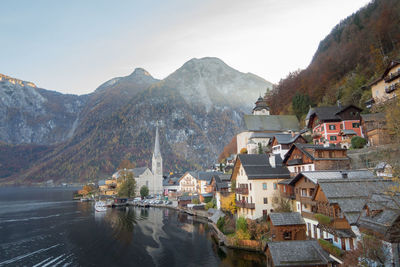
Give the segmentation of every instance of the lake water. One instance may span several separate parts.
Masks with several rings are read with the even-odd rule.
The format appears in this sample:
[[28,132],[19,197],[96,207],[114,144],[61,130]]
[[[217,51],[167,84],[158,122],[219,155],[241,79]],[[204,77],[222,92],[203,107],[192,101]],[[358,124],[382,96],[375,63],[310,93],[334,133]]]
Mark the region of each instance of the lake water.
[[101,213],[94,211],[93,203],[71,201],[73,189],[57,188],[0,188],[0,266],[158,266],[265,266],[264,256],[255,253],[226,249],[222,250],[213,242],[208,224],[196,220],[192,217],[174,210],[163,208],[142,208],[134,207],[119,209],[109,209],[105,212]]

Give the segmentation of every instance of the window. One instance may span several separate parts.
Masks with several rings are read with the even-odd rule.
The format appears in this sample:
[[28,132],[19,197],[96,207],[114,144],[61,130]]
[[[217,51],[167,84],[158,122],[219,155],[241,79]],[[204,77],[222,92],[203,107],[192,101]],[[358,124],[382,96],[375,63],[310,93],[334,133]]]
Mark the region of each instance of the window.
[[352,123],[352,127],[355,128],[359,128],[359,123]]
[[149,181],[146,181],[146,187],[150,186],[149,185]]
[[334,242],[336,242],[337,244],[338,240],[336,236],[335,235],[334,238]]
[[252,189],[252,184],[250,182],[250,192]]
[[283,234],[283,238],[286,240],[291,240],[292,238],[292,232],[290,231],[285,231]]
[[263,184],[263,190],[267,190],[267,183],[263,183],[262,186]]
[[330,136],[330,140],[332,141],[336,141],[337,140],[337,136]]
[[273,186],[274,190],[278,189],[277,188],[277,183],[274,183]]
[[286,194],[286,185],[284,185],[283,190]]
[[307,190],[305,189],[301,189],[301,196],[307,196]]
[[343,124],[340,124],[340,128],[342,131],[343,127]]
[[318,238],[317,235],[317,226],[315,225],[313,225],[313,233],[314,231],[313,235],[314,233],[314,238]]
[[336,126],[334,125],[329,125],[329,130],[336,130]]
[[268,198],[263,198],[264,204],[268,204]]
[[310,171],[312,171],[312,168],[310,164],[308,167],[309,172]]

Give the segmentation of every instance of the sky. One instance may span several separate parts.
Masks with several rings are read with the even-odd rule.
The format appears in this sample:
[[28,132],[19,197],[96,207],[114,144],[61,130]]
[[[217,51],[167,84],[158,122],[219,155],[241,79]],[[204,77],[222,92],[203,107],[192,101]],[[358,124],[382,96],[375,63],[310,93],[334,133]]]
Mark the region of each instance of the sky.
[[34,0],[2,0],[0,20],[0,73],[24,80],[34,82],[38,87],[70,94],[84,94],[92,92],[100,85],[111,78],[129,75],[137,67],[144,68],[156,78],[163,79],[180,67],[191,58],[218,57],[232,67],[242,72],[250,72],[276,84],[291,71],[306,68],[310,62],[320,42],[340,21],[367,4],[368,0],[253,0],[249,1],[237,0],[150,0],[143,1],[129,0]]

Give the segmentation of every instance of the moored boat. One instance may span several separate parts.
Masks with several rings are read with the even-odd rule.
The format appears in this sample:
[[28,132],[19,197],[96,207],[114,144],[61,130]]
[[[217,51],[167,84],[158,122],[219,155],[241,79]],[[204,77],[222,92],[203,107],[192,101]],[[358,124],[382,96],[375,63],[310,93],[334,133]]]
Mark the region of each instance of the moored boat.
[[107,210],[107,207],[105,202],[101,201],[96,201],[95,206],[95,210],[98,212],[103,212]]

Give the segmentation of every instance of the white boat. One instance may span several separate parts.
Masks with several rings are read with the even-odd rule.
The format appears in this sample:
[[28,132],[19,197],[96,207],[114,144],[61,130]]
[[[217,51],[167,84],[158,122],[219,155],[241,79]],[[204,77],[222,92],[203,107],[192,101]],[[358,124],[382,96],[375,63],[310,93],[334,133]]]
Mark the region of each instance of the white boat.
[[98,212],[103,212],[107,210],[107,207],[105,202],[101,201],[96,201],[95,206],[95,210]]

